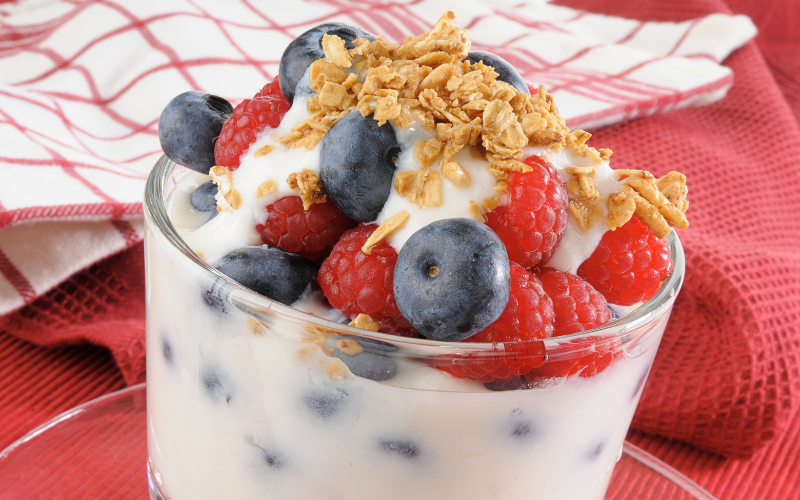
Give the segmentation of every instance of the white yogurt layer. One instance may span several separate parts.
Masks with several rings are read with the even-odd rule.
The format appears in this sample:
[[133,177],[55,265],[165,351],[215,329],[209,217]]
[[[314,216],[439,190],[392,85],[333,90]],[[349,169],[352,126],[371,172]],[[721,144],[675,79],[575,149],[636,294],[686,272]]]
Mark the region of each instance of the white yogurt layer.
[[274,498],[305,500],[417,499],[508,500],[601,500],[620,450],[667,319],[663,314],[646,327],[650,341],[634,355],[621,357],[599,375],[589,378],[571,377],[559,384],[530,390],[490,392],[478,381],[456,379],[414,358],[413,350],[400,351],[397,375],[384,384],[355,376],[315,345],[296,341],[299,335],[309,335],[306,325],[271,315],[261,325],[229,303],[212,305],[205,299],[212,284],[161,236],[149,231],[146,243],[148,262],[147,368],[148,376],[148,447],[157,484],[171,500],[255,499]]
[[[242,156],[240,167],[232,172],[233,186],[241,195],[241,206],[235,211],[225,211],[200,228],[180,228],[180,233],[188,245],[212,265],[227,253],[241,247],[262,243],[254,227],[266,220],[266,206],[284,197],[298,195],[298,191],[291,189],[286,181],[289,175],[306,169],[315,172],[319,178],[321,141],[311,151],[304,148],[292,149],[276,142],[310,116],[306,105],[308,97],[297,97],[278,128],[265,130]],[[442,177],[442,207],[424,208],[402,196],[392,187],[388,198],[376,221],[379,225],[402,210],[408,211],[410,217],[406,225],[388,238],[388,242],[399,251],[411,235],[424,226],[441,219],[470,217],[470,201],[479,202],[496,194],[493,188],[496,180],[488,170],[486,161],[474,159],[467,148],[454,155],[454,160],[460,163],[472,180],[467,188],[459,188],[443,176],[437,161],[431,168]],[[588,231],[582,231],[570,214],[560,243],[547,265],[562,271],[575,273],[580,264],[592,254],[607,228],[602,222],[596,224]],[[597,167],[596,188],[605,197],[620,189],[620,184],[606,161],[598,165],[591,160],[575,155],[565,148],[562,152],[549,151],[539,148],[526,148],[523,156],[538,155],[553,163],[565,182],[568,176],[563,169],[572,165]],[[431,139],[435,134],[415,123],[409,128],[393,127],[401,149],[395,173],[420,170],[421,166],[413,157],[417,141]],[[265,181],[274,181],[278,191],[262,197],[255,196],[258,188]],[[273,151],[257,158],[254,153],[265,146],[272,146]]]
[[[148,447],[156,483],[171,500],[252,499],[271,498],[337,500],[385,499],[394,500],[489,499],[602,500],[668,316],[662,315],[647,325],[647,338],[631,356],[620,356],[603,373],[587,378],[576,376],[537,389],[491,392],[479,381],[454,378],[417,358],[422,347],[399,347],[396,376],[381,383],[355,376],[340,362],[315,345],[296,340],[314,330],[309,325],[270,315],[260,323],[230,303],[207,300],[214,287],[158,234],[147,232],[148,277]],[[285,196],[297,195],[285,181],[290,174],[306,169],[319,173],[321,144],[310,151],[289,149],[275,142],[308,116],[303,98],[299,98],[278,129],[261,134],[232,174],[233,186],[242,195],[240,209],[224,211],[208,222],[208,214],[190,208],[189,195],[209,177],[192,173],[181,179],[168,200],[168,212],[178,232],[197,253],[212,264],[233,249],[262,243],[254,227],[266,219],[266,206]],[[495,180],[484,161],[474,160],[466,150],[454,156],[471,177],[470,187],[462,189],[442,178],[443,207],[422,209],[393,190],[377,220],[378,225],[401,210],[410,212],[408,224],[389,239],[398,250],[417,229],[439,219],[469,216],[469,202],[493,196]],[[589,232],[580,231],[570,215],[562,241],[548,265],[572,273],[594,251],[606,227],[599,223]],[[537,154],[553,164],[566,181],[565,167],[590,163],[598,168],[596,187],[604,197],[618,190],[618,183],[607,162],[597,165],[566,150],[558,153],[528,147],[524,155]],[[416,127],[395,130],[402,148],[396,172],[420,169],[413,156],[415,142],[433,137],[432,132]],[[339,311],[330,308],[318,290],[309,287],[292,307],[338,322],[348,321]],[[258,185],[274,180],[278,192],[258,198]],[[268,144],[274,151],[258,158],[252,153]]]

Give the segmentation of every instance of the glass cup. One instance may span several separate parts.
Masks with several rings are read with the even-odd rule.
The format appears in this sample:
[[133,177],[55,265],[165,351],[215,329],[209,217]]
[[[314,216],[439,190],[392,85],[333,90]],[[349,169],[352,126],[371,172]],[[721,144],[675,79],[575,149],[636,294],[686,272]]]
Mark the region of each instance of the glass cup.
[[[148,465],[152,498],[186,499],[410,499],[602,499],[684,276],[683,250],[674,232],[667,236],[675,270],[648,302],[622,318],[595,330],[538,341],[500,344],[454,343],[406,338],[365,331],[304,313],[251,292],[209,266],[185,244],[167,216],[165,202],[179,180],[191,172],[162,156],[151,173],[146,188],[147,357]],[[490,363],[511,366],[522,361],[537,366],[528,375],[491,383],[460,377]]]

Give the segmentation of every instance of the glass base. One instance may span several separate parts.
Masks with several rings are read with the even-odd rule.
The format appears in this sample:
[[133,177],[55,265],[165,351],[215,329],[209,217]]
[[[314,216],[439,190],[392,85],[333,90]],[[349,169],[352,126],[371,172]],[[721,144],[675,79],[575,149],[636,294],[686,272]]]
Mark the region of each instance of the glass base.
[[155,475],[151,467],[150,461],[148,459],[147,466],[147,470],[148,488],[151,500],[169,500],[161,491],[159,486],[160,480]]
[[[145,385],[142,384],[102,397],[70,410],[27,434],[0,453],[0,500],[26,498],[46,498],[54,500],[111,498],[141,500],[147,490],[152,500],[170,500],[160,489],[157,472],[151,470],[147,456]],[[605,500],[716,500],[711,495],[677,471],[627,441],[610,483]]]

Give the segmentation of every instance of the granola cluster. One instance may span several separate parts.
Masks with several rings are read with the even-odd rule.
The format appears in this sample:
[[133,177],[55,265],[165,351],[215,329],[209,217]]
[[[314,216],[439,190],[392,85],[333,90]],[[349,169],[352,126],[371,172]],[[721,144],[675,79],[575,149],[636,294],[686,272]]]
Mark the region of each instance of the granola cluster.
[[308,169],[304,169],[299,173],[291,173],[287,179],[287,182],[292,189],[298,189],[300,193],[300,197],[303,203],[304,210],[308,210],[312,204],[319,203],[325,203],[327,200],[327,196],[319,179],[314,171]]
[[233,187],[233,183],[231,171],[228,167],[220,166],[215,166],[210,169],[209,174],[214,183],[216,184],[221,195],[217,197],[217,211],[233,211],[238,209],[241,204],[241,194]]
[[[379,37],[373,42],[358,38],[348,50],[342,38],[327,34],[321,39],[325,57],[309,65],[310,88],[318,93],[306,101],[310,116],[277,142],[291,148],[313,149],[331,127],[349,113],[356,111],[374,118],[380,126],[388,122],[395,126],[409,128],[416,122],[434,133],[434,138],[418,141],[413,152],[420,170],[397,173],[394,183],[395,192],[423,208],[442,206],[442,182],[449,182],[461,189],[471,186],[471,176],[453,156],[467,147],[473,158],[486,160],[488,170],[496,179],[495,196],[470,202],[469,213],[476,220],[485,221],[485,214],[500,205],[508,187],[505,180],[513,172],[528,173],[531,167],[519,161],[525,147],[536,146],[560,152],[563,148],[598,165],[609,160],[612,152],[607,149],[595,149],[586,143],[592,134],[582,130],[570,131],[557,109],[553,98],[541,84],[531,96],[500,80],[492,67],[464,60],[472,44],[468,32],[456,26],[454,13],[446,12],[429,31],[415,37],[408,37],[399,46]],[[666,236],[672,227],[685,228],[688,224],[684,213],[688,207],[685,176],[673,171],[658,180],[643,170],[617,171],[623,189],[604,198],[594,185],[598,166],[571,166],[566,168],[569,211],[584,231],[602,220],[612,231],[624,224],[636,213],[659,237]],[[312,171],[305,171],[286,179],[292,187],[299,189],[306,210],[313,203],[323,203],[327,196]],[[235,208],[237,193],[221,184],[223,194],[222,209]],[[387,235],[396,230],[400,219],[392,218],[390,226],[379,228],[379,232]],[[256,156],[268,155],[272,146],[256,150]],[[261,186],[259,192],[266,195],[275,186]],[[439,171],[430,168],[438,163]]]

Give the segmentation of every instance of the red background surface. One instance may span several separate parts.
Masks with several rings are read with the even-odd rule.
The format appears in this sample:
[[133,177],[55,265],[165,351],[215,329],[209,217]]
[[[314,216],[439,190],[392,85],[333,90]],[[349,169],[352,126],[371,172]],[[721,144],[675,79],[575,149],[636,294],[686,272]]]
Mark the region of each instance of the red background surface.
[[[607,0],[560,0],[571,7],[644,20],[684,20],[715,12],[744,13],[752,17],[761,31],[757,39],[732,55],[725,63],[735,70],[736,79],[732,90],[725,100],[705,108],[684,110],[609,127],[598,132],[592,142],[616,150],[615,160],[623,162],[628,158],[647,159],[654,151],[646,145],[666,133],[684,135],[688,146],[670,153],[671,168],[679,170],[706,154],[726,155],[744,146],[762,143],[767,147],[797,158],[800,153],[800,82],[800,2],[794,1],[741,1],[683,0],[679,2],[611,2]],[[73,406],[126,385],[112,352],[120,359],[118,349],[138,348],[128,344],[111,349],[87,345],[58,348],[59,344],[113,337],[117,333],[143,328],[142,246],[137,247],[77,275],[60,287],[0,324],[0,449],[34,427]],[[745,499],[800,499],[800,413],[795,409],[776,429],[774,437],[749,460],[728,459],[684,444],[633,431],[628,438],[690,477],[722,500]],[[19,324],[47,317],[48,326],[58,331],[51,348],[37,346],[10,335]],[[775,118],[776,129],[764,127],[770,120],[760,120],[761,128],[754,130],[745,126],[753,113],[766,113]],[[797,316],[774,319],[784,322],[795,346],[800,342]],[[793,142],[763,141],[777,130],[783,131]],[[80,297],[97,296],[97,290],[102,288],[103,301],[82,301]],[[636,424],[645,429],[649,423],[639,413]],[[127,367],[126,373],[141,374],[143,367]],[[672,321],[682,321],[679,302]],[[720,135],[709,141],[708,130],[718,130]],[[752,189],[744,178],[742,190]],[[699,143],[692,140],[700,135],[706,136]],[[701,221],[700,226],[714,221]]]

